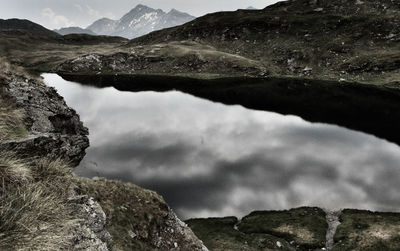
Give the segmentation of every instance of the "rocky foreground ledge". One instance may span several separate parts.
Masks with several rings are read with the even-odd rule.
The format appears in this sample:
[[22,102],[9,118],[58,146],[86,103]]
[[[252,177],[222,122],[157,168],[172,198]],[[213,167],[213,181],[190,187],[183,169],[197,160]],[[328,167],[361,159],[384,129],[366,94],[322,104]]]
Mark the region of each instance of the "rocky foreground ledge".
[[[348,210],[337,212],[328,212],[318,208],[305,207],[286,211],[264,211],[254,212],[240,220],[235,217],[200,219],[192,219],[185,222],[181,222],[165,202],[162,197],[153,192],[134,185],[105,179],[84,179],[73,176],[70,167],[76,165],[84,157],[84,150],[88,147],[87,130],[81,123],[77,114],[66,105],[62,97],[52,88],[45,86],[40,79],[30,77],[25,73],[6,70],[0,73],[0,132],[0,177],[3,183],[0,187],[0,250],[169,250],[218,250],[392,250],[400,250],[400,213],[375,213],[366,211]],[[70,166],[62,164],[69,161]]]
[[208,250],[186,225],[174,213],[160,196],[155,193],[136,186],[115,181],[82,179],[73,176],[70,167],[76,166],[82,159],[89,144],[87,136],[88,131],[83,125],[75,111],[68,107],[62,97],[52,88],[47,86],[38,77],[31,77],[22,70],[3,64],[0,74],[0,119],[0,179],[4,181],[0,188],[0,250],[200,250]]
[[88,129],[84,127],[75,111],[68,107],[62,97],[58,95],[55,89],[48,87],[38,79],[30,78],[21,74],[12,73],[9,71],[3,74],[0,79],[1,94],[3,98],[14,104],[19,109],[23,111],[24,117],[24,124],[29,134],[17,140],[6,140],[0,143],[1,150],[7,149],[15,151],[22,155],[39,157],[47,157],[55,159],[62,159],[70,163],[74,166],[78,164],[83,158],[85,154],[85,149],[89,146],[88,133]]

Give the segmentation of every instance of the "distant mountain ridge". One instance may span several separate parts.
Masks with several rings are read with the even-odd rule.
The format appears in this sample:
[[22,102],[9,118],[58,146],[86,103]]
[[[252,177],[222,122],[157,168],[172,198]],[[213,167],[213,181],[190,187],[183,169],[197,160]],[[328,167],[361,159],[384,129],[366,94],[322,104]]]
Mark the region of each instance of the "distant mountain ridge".
[[31,33],[47,36],[58,36],[60,35],[55,32],[51,31],[40,25],[25,19],[19,19],[13,18],[15,19],[11,19],[3,20],[5,19],[0,19],[0,30],[20,30],[27,31]]
[[91,30],[97,34],[101,35],[112,34],[114,31],[116,24],[117,21],[107,18],[101,18],[86,28],[87,29]]
[[195,19],[195,17],[174,9],[167,13],[160,9],[154,9],[144,5],[139,4],[119,20],[113,20],[105,18],[99,19],[86,28],[98,34],[103,35],[122,36],[131,39],[147,34],[153,31],[176,26],[186,23]]
[[56,32],[61,35],[78,34],[83,34],[94,35],[98,35],[92,31],[88,29],[84,29],[79,27],[65,27],[67,28],[63,28],[54,30],[54,32]]

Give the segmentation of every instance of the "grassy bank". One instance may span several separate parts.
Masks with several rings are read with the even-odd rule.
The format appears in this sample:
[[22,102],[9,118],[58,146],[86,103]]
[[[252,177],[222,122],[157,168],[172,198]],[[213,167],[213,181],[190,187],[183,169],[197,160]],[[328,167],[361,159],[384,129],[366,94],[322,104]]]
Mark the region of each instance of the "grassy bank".
[[4,78],[6,74],[12,71],[15,72],[19,72],[25,74],[24,69],[14,66],[10,65],[4,58],[0,58],[0,119],[0,141],[13,140],[20,139],[25,137],[29,134],[26,128],[24,121],[26,117],[23,111],[15,106],[11,99],[4,94],[4,88],[2,84],[2,78]]
[[76,226],[78,218],[73,216],[73,209],[68,201],[69,192],[73,183],[71,169],[60,162],[43,160],[39,161],[20,160],[16,158],[14,154],[9,152],[2,152],[0,155],[0,179],[2,182],[0,186],[0,250],[56,250],[71,247],[74,241],[71,230]]
[[13,106],[13,105],[10,101],[3,97],[0,89],[0,141],[15,140],[23,138],[27,136],[28,132],[25,127],[24,120],[24,112],[19,109]]

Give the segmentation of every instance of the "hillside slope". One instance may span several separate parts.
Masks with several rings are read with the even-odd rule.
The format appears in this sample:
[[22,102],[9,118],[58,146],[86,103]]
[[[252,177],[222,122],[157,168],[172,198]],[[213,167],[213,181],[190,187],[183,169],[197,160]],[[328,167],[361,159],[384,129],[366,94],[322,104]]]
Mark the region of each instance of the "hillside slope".
[[130,42],[130,46],[145,45],[185,40],[192,40],[215,47],[217,50],[274,65],[280,69],[278,75],[305,76],[321,79],[349,79],[364,82],[389,82],[398,81],[400,74],[400,44],[400,9],[398,1],[384,0],[379,1],[331,0],[296,0],[277,3],[262,10],[240,10],[233,12],[224,12],[209,14],[181,26],[154,32],[148,35],[136,39]]
[[[111,44],[104,38],[100,47],[98,42],[83,50],[70,46],[62,47],[63,42],[55,41],[49,47],[46,40],[44,46],[38,41],[27,44],[24,55],[10,55],[12,60],[29,61],[35,56],[36,60],[34,68],[45,69],[38,60],[49,65],[49,60],[40,60],[36,58],[46,58],[54,51],[57,59],[47,71],[56,69],[57,65],[63,64],[62,69],[77,69],[68,71],[72,74],[105,74],[111,71],[115,73],[171,75],[213,78],[230,76],[273,77],[297,77],[325,80],[345,81],[389,86],[399,89],[400,77],[400,18],[399,3],[391,0],[374,1],[370,0],[362,1],[347,0],[317,1],[296,0],[277,3],[262,10],[242,10],[209,14],[183,25],[154,32],[126,43],[122,41],[118,44]],[[140,5],[126,15],[123,22],[104,19],[98,21],[99,27],[89,27],[97,33],[101,32],[112,33],[118,25],[129,26],[136,14],[153,16],[162,12]],[[0,45],[0,49],[8,44],[26,43],[23,36],[7,34],[0,39],[4,40]],[[89,66],[99,64],[95,61],[85,61],[87,68],[75,67],[82,60],[74,60],[81,56],[104,59],[101,70]],[[139,22],[132,26],[147,32],[148,24],[154,25],[148,19],[144,27]],[[142,69],[143,61],[151,61],[143,64],[147,67]],[[5,48],[5,53],[12,54],[9,50]],[[109,63],[116,62],[118,67]],[[87,43],[83,39],[80,45]],[[81,53],[77,54],[76,49]]]
[[90,53],[97,53],[106,54],[121,51],[118,47],[126,43],[128,40],[120,37],[100,36],[92,36],[85,34],[72,34],[63,36],[56,34],[56,36],[49,36],[34,34],[28,31],[20,30],[4,30],[0,32],[0,59],[5,59],[13,64],[21,66],[32,71],[45,72],[51,72],[57,66],[66,60],[71,59]]

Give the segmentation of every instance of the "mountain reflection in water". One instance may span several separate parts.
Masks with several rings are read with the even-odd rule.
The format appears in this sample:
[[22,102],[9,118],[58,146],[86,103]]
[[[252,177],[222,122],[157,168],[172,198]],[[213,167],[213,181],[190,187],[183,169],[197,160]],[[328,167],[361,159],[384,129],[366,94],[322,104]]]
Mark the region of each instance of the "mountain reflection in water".
[[333,209],[344,208],[355,208],[388,211],[398,211],[400,207],[400,148],[396,145],[366,134],[331,125],[309,123],[296,116],[286,116],[269,112],[249,110],[240,106],[229,106],[194,97],[190,95],[174,91],[162,93],[152,92],[121,92],[111,88],[100,89],[69,82],[54,74],[43,74],[46,83],[56,88],[70,106],[79,113],[84,124],[89,128],[91,145],[84,160],[76,170],[77,175],[88,177],[99,176],[127,181],[158,192],[182,218],[236,215],[241,216],[255,210],[284,209],[300,206],[319,206]]

